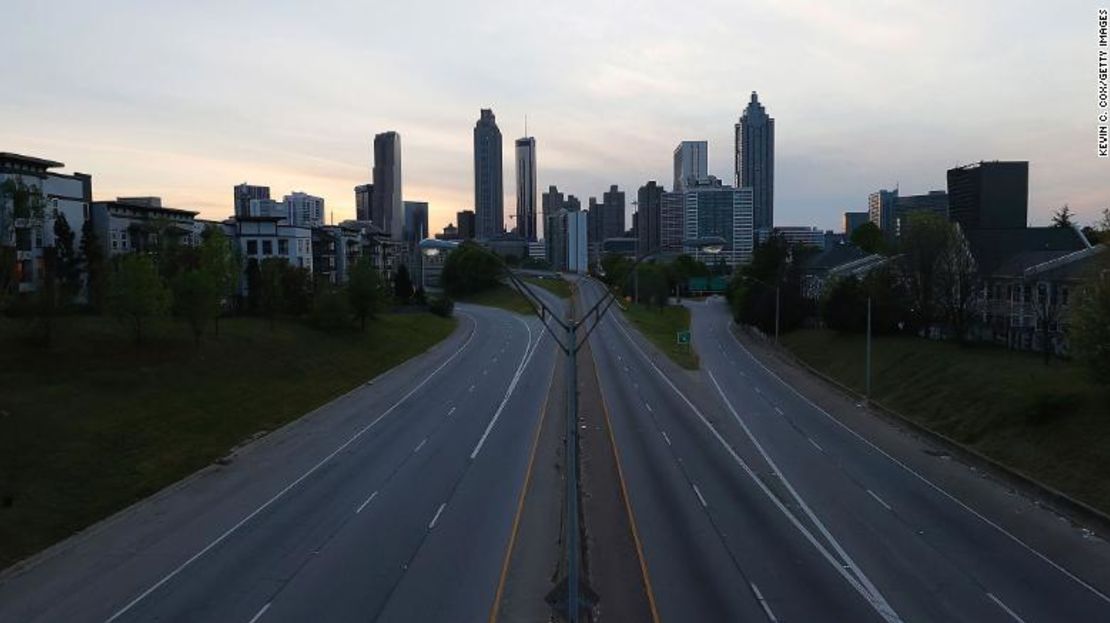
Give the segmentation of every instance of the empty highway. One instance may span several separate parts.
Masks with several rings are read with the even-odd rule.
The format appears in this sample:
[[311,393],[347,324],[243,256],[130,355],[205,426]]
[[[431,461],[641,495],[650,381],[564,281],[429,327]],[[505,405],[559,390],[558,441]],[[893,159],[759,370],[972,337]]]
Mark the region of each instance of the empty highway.
[[537,425],[551,380],[556,350],[537,319],[494,309],[459,305],[460,329],[430,351],[237,452],[227,466],[213,466],[50,550],[20,570],[9,571],[0,583],[0,622],[36,622],[212,621],[254,623],[274,621],[474,621],[489,616]]
[[[698,372],[682,371],[646,343],[616,312],[591,337],[606,406],[610,414],[652,592],[661,620],[844,621],[1107,621],[1110,603],[1103,592],[1020,540],[832,418],[762,366],[730,334],[728,305],[719,300],[687,304],[693,311],[693,341],[702,360]],[[602,285],[585,279],[581,287],[587,306],[602,295]]]

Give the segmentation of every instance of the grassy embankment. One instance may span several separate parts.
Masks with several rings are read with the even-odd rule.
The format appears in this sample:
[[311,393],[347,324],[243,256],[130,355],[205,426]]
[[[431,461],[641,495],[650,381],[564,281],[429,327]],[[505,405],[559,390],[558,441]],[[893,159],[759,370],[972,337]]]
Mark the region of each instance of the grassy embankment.
[[510,286],[502,284],[493,288],[487,289],[474,294],[467,295],[460,298],[459,302],[498,308],[521,314],[533,314],[532,309],[520,293]]
[[[1110,388],[1094,384],[1086,368],[1074,362],[1055,360],[1045,366],[1040,355],[984,346],[968,347],[913,338],[883,337],[873,341],[873,395],[877,401],[924,425],[1110,514],[1110,480],[1106,476],[1110,460]],[[864,336],[839,334],[823,330],[802,330],[783,335],[782,343],[815,368],[860,392],[864,385]]]
[[678,365],[686,369],[693,370],[698,369],[699,365],[698,357],[690,344],[677,344],[677,331],[690,331],[690,311],[682,306],[650,307],[639,304],[631,304],[624,312],[626,318],[652,342]]
[[221,320],[219,338],[208,338],[197,350],[185,325],[165,319],[152,324],[147,343],[135,345],[124,327],[108,318],[84,317],[60,319],[58,335],[50,350],[26,344],[24,322],[0,318],[0,569],[214,462],[253,433],[275,429],[428,348],[452,333],[457,321],[423,314],[384,315],[369,323],[365,332],[324,333],[298,322],[278,322],[272,332],[265,320],[245,318]]
[[572,294],[570,284],[565,280],[560,277],[543,278],[533,277],[527,277],[522,280],[527,283],[541,287],[547,290],[560,298],[569,299]]

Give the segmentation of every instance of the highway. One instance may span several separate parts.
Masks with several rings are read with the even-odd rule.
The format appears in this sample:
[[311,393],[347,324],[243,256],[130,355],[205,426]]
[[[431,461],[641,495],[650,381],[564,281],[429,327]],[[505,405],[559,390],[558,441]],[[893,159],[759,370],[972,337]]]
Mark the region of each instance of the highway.
[[[699,372],[681,371],[627,326],[615,308],[591,339],[604,399],[612,421],[648,578],[661,620],[830,621],[1097,621],[1110,619],[1110,604],[1105,595],[963,504],[816,407],[756,361],[730,334],[728,309],[724,302],[691,303],[693,341],[702,360]],[[599,283],[584,279],[580,288],[587,306],[604,293]]]
[[493,602],[539,418],[551,383],[556,350],[537,319],[495,309],[459,305],[460,329],[439,346],[237,452],[229,465],[211,467],[52,549],[0,582],[0,622],[210,621],[256,623],[275,621],[484,621]]

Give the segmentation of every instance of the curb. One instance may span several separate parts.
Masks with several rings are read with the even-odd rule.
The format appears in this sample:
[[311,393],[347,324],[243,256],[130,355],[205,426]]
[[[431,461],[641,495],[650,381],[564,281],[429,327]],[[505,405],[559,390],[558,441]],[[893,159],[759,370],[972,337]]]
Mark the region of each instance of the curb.
[[[893,409],[871,398],[868,402],[867,408],[911,429],[917,434],[951,450],[962,462],[980,468],[1024,493],[1035,504],[1046,508],[1081,527],[1093,526],[1102,534],[1110,534],[1110,515],[1091,506],[1015,468],[1009,466],[924,425]],[[862,394],[815,368],[784,347],[770,347],[776,357],[785,358],[854,400],[864,400]],[[733,322],[729,327],[753,338],[761,338],[765,345],[765,337]]]

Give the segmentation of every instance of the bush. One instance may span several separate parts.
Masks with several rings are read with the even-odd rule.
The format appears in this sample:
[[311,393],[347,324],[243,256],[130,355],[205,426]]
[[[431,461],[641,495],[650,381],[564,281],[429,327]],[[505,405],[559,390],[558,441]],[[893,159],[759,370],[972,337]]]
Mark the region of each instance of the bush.
[[1029,425],[1040,426],[1058,421],[1077,412],[1082,404],[1082,396],[1076,393],[1054,392],[1037,395],[1026,414]]
[[429,305],[429,311],[434,314],[441,317],[451,317],[453,313],[454,303],[450,298],[444,296],[433,299]]
[[347,293],[340,289],[332,287],[321,287],[314,300],[311,316],[312,324],[318,328],[327,331],[335,331],[349,329],[351,326],[353,313],[348,298]]

